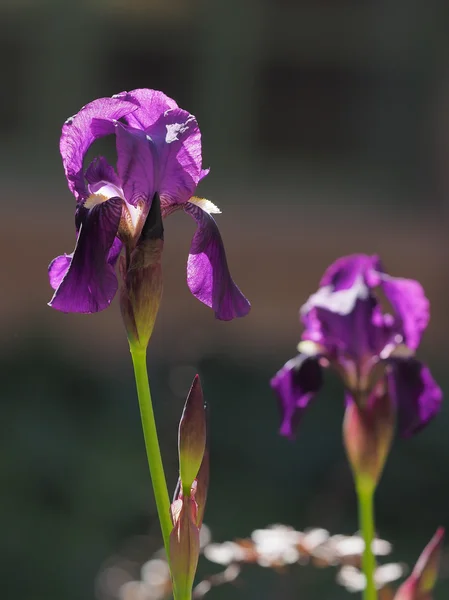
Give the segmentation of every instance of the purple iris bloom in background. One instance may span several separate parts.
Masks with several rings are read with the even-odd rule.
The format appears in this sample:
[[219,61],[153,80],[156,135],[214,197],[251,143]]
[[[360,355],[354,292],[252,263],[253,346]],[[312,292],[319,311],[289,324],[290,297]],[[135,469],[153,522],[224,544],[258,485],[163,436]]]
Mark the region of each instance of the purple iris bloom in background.
[[[212,214],[221,212],[208,200],[194,197],[196,186],[209,170],[202,170],[201,135],[195,117],[178,107],[176,103],[161,92],[147,89],[139,89],[92,101],[64,123],[60,143],[60,150],[69,187],[77,201],[75,221],[77,233],[75,250],[54,259],[49,267],[50,282],[55,291],[49,306],[65,312],[93,313],[108,308],[118,288],[115,266],[123,247],[128,256],[136,247],[153,203],[159,202],[162,219],[178,209],[183,210],[197,222],[197,229],[193,238],[187,264],[187,283],[193,295],[213,309],[217,318],[227,320],[246,315],[251,306],[231,278],[221,237]],[[116,135],[117,164],[115,169],[102,157],[95,158],[85,170],[83,164],[86,153],[95,140],[108,135]]]
[[[379,385],[386,391],[396,410],[399,434],[406,437],[419,432],[439,410],[443,395],[427,367],[414,356],[429,319],[429,303],[420,284],[414,280],[392,277],[384,272],[379,257],[358,254],[340,258],[327,269],[321,281],[319,290],[309,298],[300,311],[301,320],[305,327],[296,357],[287,362],[271,381],[271,385],[277,395],[282,419],[280,433],[292,437],[307,406],[322,386],[322,367],[332,366],[340,375],[344,383],[348,402],[354,401],[362,408],[368,405],[373,393],[379,393]],[[382,311],[380,293],[389,304],[392,314]]]

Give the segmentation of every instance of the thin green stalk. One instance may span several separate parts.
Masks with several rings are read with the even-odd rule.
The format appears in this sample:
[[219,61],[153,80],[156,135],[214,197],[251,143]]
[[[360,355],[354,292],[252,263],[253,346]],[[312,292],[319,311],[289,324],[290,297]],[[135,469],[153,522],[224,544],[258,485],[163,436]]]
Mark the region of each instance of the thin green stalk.
[[365,543],[365,547],[362,559],[362,569],[366,578],[366,585],[363,596],[363,600],[377,600],[377,591],[375,585],[374,577],[376,568],[376,561],[372,549],[372,543],[375,537],[374,514],[374,498],[375,486],[360,484],[356,486],[358,500],[359,514],[359,525],[363,539]]
[[169,562],[169,540],[172,527],[170,516],[170,503],[160,450],[157,434],[147,370],[146,357],[146,351],[141,349],[136,349],[130,346],[134,370],[146,450],[149,467],[156,503],[158,515],[162,532],[167,559]]

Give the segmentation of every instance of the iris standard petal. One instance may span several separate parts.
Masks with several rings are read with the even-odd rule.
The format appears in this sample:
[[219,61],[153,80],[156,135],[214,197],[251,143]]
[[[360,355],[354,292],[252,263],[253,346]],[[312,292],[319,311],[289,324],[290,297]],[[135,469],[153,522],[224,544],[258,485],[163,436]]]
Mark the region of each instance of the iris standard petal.
[[390,340],[393,334],[391,319],[382,315],[380,307],[360,271],[358,271],[353,279],[354,272],[352,270],[344,282],[346,286],[351,279],[351,286],[334,290],[333,285],[329,284],[321,288],[307,300],[301,309],[301,319],[306,329],[303,335],[303,339],[313,341],[326,347],[330,353],[342,353],[348,355],[355,360],[364,360],[367,356],[379,354]]
[[320,287],[331,286],[334,291],[344,290],[352,287],[357,280],[361,278],[367,287],[373,287],[378,284],[378,272],[383,271],[378,255],[371,256],[363,254],[354,254],[337,259],[325,272],[320,283]]
[[402,278],[392,277],[382,273],[380,282],[381,288],[394,310],[399,325],[398,329],[402,330],[404,337],[404,343],[411,349],[416,350],[421,340],[422,335],[428,324],[430,316],[429,302],[420,283],[414,280]]
[[299,354],[298,356],[288,361],[276,375],[271,379],[270,383],[277,396],[281,419],[280,433],[286,437],[293,438],[301,418],[309,403],[320,389],[323,381],[322,369],[319,363],[319,357],[311,357],[304,354]]
[[116,293],[118,285],[113,266],[108,261],[110,252],[115,240],[121,216],[123,199],[119,198],[114,198],[94,206],[89,210],[80,207],[83,214],[80,219],[81,223],[77,242],[69,268],[57,288],[49,305],[58,310],[66,312],[91,313],[100,311],[108,306]]
[[136,111],[128,114],[125,119],[128,124],[133,127],[144,130],[151,126],[159,119],[162,114],[171,109],[178,108],[177,103],[160,91],[148,89],[136,89],[128,93],[138,103],[139,107]]
[[60,142],[60,151],[69,188],[78,200],[87,194],[83,174],[83,163],[86,152],[95,139],[100,136],[92,131],[91,125],[93,120],[98,117],[109,120],[119,119],[137,109],[137,101],[125,92],[114,97],[97,99],[84,107],[75,115],[67,120],[63,127]]
[[115,128],[117,153],[118,158],[117,165],[118,175],[121,181],[123,191],[126,199],[129,204],[136,206],[142,201],[150,208],[153,197],[159,187],[159,160],[156,147],[144,131],[136,129],[117,123]]
[[209,171],[202,169],[201,142],[201,134],[195,117],[182,109],[177,108],[168,111],[160,116],[159,120],[145,130],[157,146],[159,159],[161,178],[159,192],[162,199],[177,204],[187,202],[194,193],[198,183]]
[[397,407],[399,432],[402,437],[408,437],[421,430],[440,410],[442,399],[442,391],[433,378],[427,366],[413,358],[394,358],[389,360],[390,367],[389,378],[390,391]]
[[216,318],[223,320],[230,320],[236,317],[243,317],[250,311],[250,304],[232,279],[228,267],[223,243],[216,223],[212,216],[195,204],[188,202],[183,209],[194,218],[197,224],[197,229],[192,241],[187,266],[187,283],[192,294],[202,302],[214,310]]

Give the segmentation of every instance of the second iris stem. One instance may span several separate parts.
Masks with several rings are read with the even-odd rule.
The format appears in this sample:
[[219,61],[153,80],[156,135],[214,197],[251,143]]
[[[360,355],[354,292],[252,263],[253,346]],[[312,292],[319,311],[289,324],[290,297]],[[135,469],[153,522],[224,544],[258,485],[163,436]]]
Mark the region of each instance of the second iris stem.
[[376,560],[372,548],[373,541],[375,536],[374,511],[374,500],[375,486],[367,486],[359,483],[356,487],[358,501],[359,519],[359,523],[361,534],[365,544],[362,560],[362,569],[366,579],[366,585],[363,596],[363,600],[377,600],[377,592],[375,582]]
[[147,370],[146,357],[146,350],[130,348],[134,370],[139,404],[146,450],[149,467],[158,514],[163,537],[167,560],[169,560],[169,543],[172,524],[170,517],[170,503],[157,434]]

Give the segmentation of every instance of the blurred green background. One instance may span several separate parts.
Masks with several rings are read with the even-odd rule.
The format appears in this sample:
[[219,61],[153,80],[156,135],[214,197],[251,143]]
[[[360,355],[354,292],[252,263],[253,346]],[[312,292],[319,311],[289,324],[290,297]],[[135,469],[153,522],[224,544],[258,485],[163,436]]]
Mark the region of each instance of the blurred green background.
[[[206,520],[216,541],[248,536],[252,530],[280,521],[301,529],[314,525],[347,535],[357,529],[354,495],[341,444],[342,389],[331,380],[304,420],[299,438],[293,444],[277,436],[278,416],[268,380],[293,353],[301,333],[296,310],[316,287],[324,268],[339,255],[355,251],[380,253],[390,273],[420,279],[432,303],[432,320],[420,351],[445,389],[449,386],[447,363],[449,329],[448,158],[449,142],[449,5],[443,0],[227,0],[82,0],[0,0],[0,123],[2,200],[1,239],[2,293],[0,297],[2,413],[0,443],[0,567],[5,600],[113,600],[118,582],[100,586],[102,568],[117,556],[127,556],[135,569],[160,546],[127,345],[116,302],[105,312],[94,316],[64,315],[45,306],[51,296],[45,268],[53,257],[74,247],[74,201],[67,189],[57,147],[62,122],[93,98],[139,87],[160,88],[197,116],[203,133],[204,162],[212,171],[198,191],[223,209],[219,222],[233,276],[254,306],[246,319],[223,324],[191,296],[185,284],[185,263],[194,226],[182,214],[171,217],[166,227],[164,300],[149,351],[149,369],[170,488],[176,481],[176,427],[193,374],[200,372],[210,409],[212,477]],[[414,440],[396,442],[377,495],[379,534],[395,544],[393,559],[413,563],[438,525],[448,525],[449,415],[445,405],[439,418]],[[209,598],[341,600],[350,594],[333,583],[335,572],[299,566],[284,576],[249,568],[238,587],[214,589]],[[449,560],[444,559],[436,600],[448,597]]]

